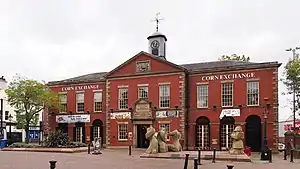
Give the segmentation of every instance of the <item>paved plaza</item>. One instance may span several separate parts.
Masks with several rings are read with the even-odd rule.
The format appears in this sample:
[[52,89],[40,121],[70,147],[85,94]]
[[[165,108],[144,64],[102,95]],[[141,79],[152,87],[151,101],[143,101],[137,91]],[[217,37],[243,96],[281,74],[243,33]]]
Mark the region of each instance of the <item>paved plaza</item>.
[[[108,149],[104,150],[102,155],[89,155],[86,153],[64,154],[60,153],[47,153],[25,152],[8,152],[0,151],[0,169],[49,169],[49,160],[58,160],[56,169],[126,169],[183,169],[184,164],[184,160],[150,159],[140,159],[138,156],[144,152],[140,150],[133,150],[132,156],[128,156],[128,151],[124,149],[120,150]],[[290,163],[289,160],[285,161],[282,159],[282,155],[274,155],[273,159],[273,163],[270,164],[265,162],[261,162],[258,155],[253,155],[254,161],[253,163],[232,163],[235,165],[234,169],[253,169],[255,166],[255,169],[287,169],[285,168],[294,169],[299,169],[300,164],[300,160],[295,160],[295,163]],[[203,165],[199,166],[199,169],[223,169],[227,168],[226,165],[231,162],[225,162],[217,161],[215,164],[210,161],[202,161]],[[193,169],[193,161],[189,161],[189,169]]]

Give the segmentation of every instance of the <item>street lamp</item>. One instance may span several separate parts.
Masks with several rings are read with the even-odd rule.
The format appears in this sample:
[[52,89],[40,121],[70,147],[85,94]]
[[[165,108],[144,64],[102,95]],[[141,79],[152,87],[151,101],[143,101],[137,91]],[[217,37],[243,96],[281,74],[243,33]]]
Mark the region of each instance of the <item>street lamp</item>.
[[266,103],[263,115],[264,119],[264,133],[263,146],[261,150],[261,160],[269,160],[269,148],[267,142],[267,120],[270,107],[270,105],[268,102],[267,104],[268,98],[264,98],[264,100]]
[[11,134],[11,129],[13,116],[10,114],[9,114],[8,118],[10,126],[9,124],[9,139],[11,140],[12,139]]

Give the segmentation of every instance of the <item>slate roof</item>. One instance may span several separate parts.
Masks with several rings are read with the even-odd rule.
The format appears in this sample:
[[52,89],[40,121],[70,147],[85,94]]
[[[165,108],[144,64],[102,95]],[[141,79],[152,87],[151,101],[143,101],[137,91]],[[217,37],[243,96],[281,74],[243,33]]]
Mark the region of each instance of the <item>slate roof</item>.
[[[228,71],[246,69],[264,68],[273,67],[278,67],[282,64],[281,63],[275,62],[266,62],[260,63],[248,62],[231,60],[227,61],[222,61],[204,62],[187,64],[177,65],[187,70],[190,73],[205,73],[223,71]],[[59,81],[53,81],[48,83],[48,85],[63,85],[72,84],[85,83],[96,82],[105,81],[105,75],[109,73],[110,72],[101,72],[97,73],[93,73],[80,76],[63,80]]]

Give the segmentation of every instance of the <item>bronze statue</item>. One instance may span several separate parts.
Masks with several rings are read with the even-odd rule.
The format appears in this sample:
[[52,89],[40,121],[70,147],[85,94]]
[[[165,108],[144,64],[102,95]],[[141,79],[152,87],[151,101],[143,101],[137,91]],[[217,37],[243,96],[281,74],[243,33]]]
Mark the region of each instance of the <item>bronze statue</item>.
[[[236,128],[234,130],[231,134],[232,142],[233,140],[232,149],[230,150],[230,154],[244,154],[244,147],[243,143],[244,133],[241,126],[236,126]],[[254,137],[253,139],[255,139]]]

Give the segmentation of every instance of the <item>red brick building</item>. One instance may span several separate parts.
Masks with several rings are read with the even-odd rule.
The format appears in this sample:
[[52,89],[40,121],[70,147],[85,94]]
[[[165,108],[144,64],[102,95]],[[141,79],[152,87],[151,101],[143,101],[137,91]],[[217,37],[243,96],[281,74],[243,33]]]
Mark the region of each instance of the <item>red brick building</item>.
[[257,63],[238,61],[222,61],[177,65],[166,59],[166,36],[157,32],[148,37],[149,43],[149,53],[141,52],[131,58],[110,72],[89,74],[61,81],[50,82],[49,86],[55,91],[60,93],[63,112],[52,109],[45,117],[45,121],[51,131],[61,127],[73,140],[85,142],[86,138],[102,137],[104,146],[127,146],[132,143],[136,147],[144,148],[148,146],[145,136],[146,128],[151,125],[158,131],[162,127],[168,132],[176,129],[182,133],[181,141],[185,149],[192,149],[199,147],[206,149],[212,148],[225,149],[230,148],[232,143],[230,135],[236,125],[241,125],[245,133],[244,144],[250,146],[255,151],[259,151],[262,145],[264,116],[267,122],[267,134],[269,147],[276,147],[278,135],[278,68],[281,64],[274,62]]

